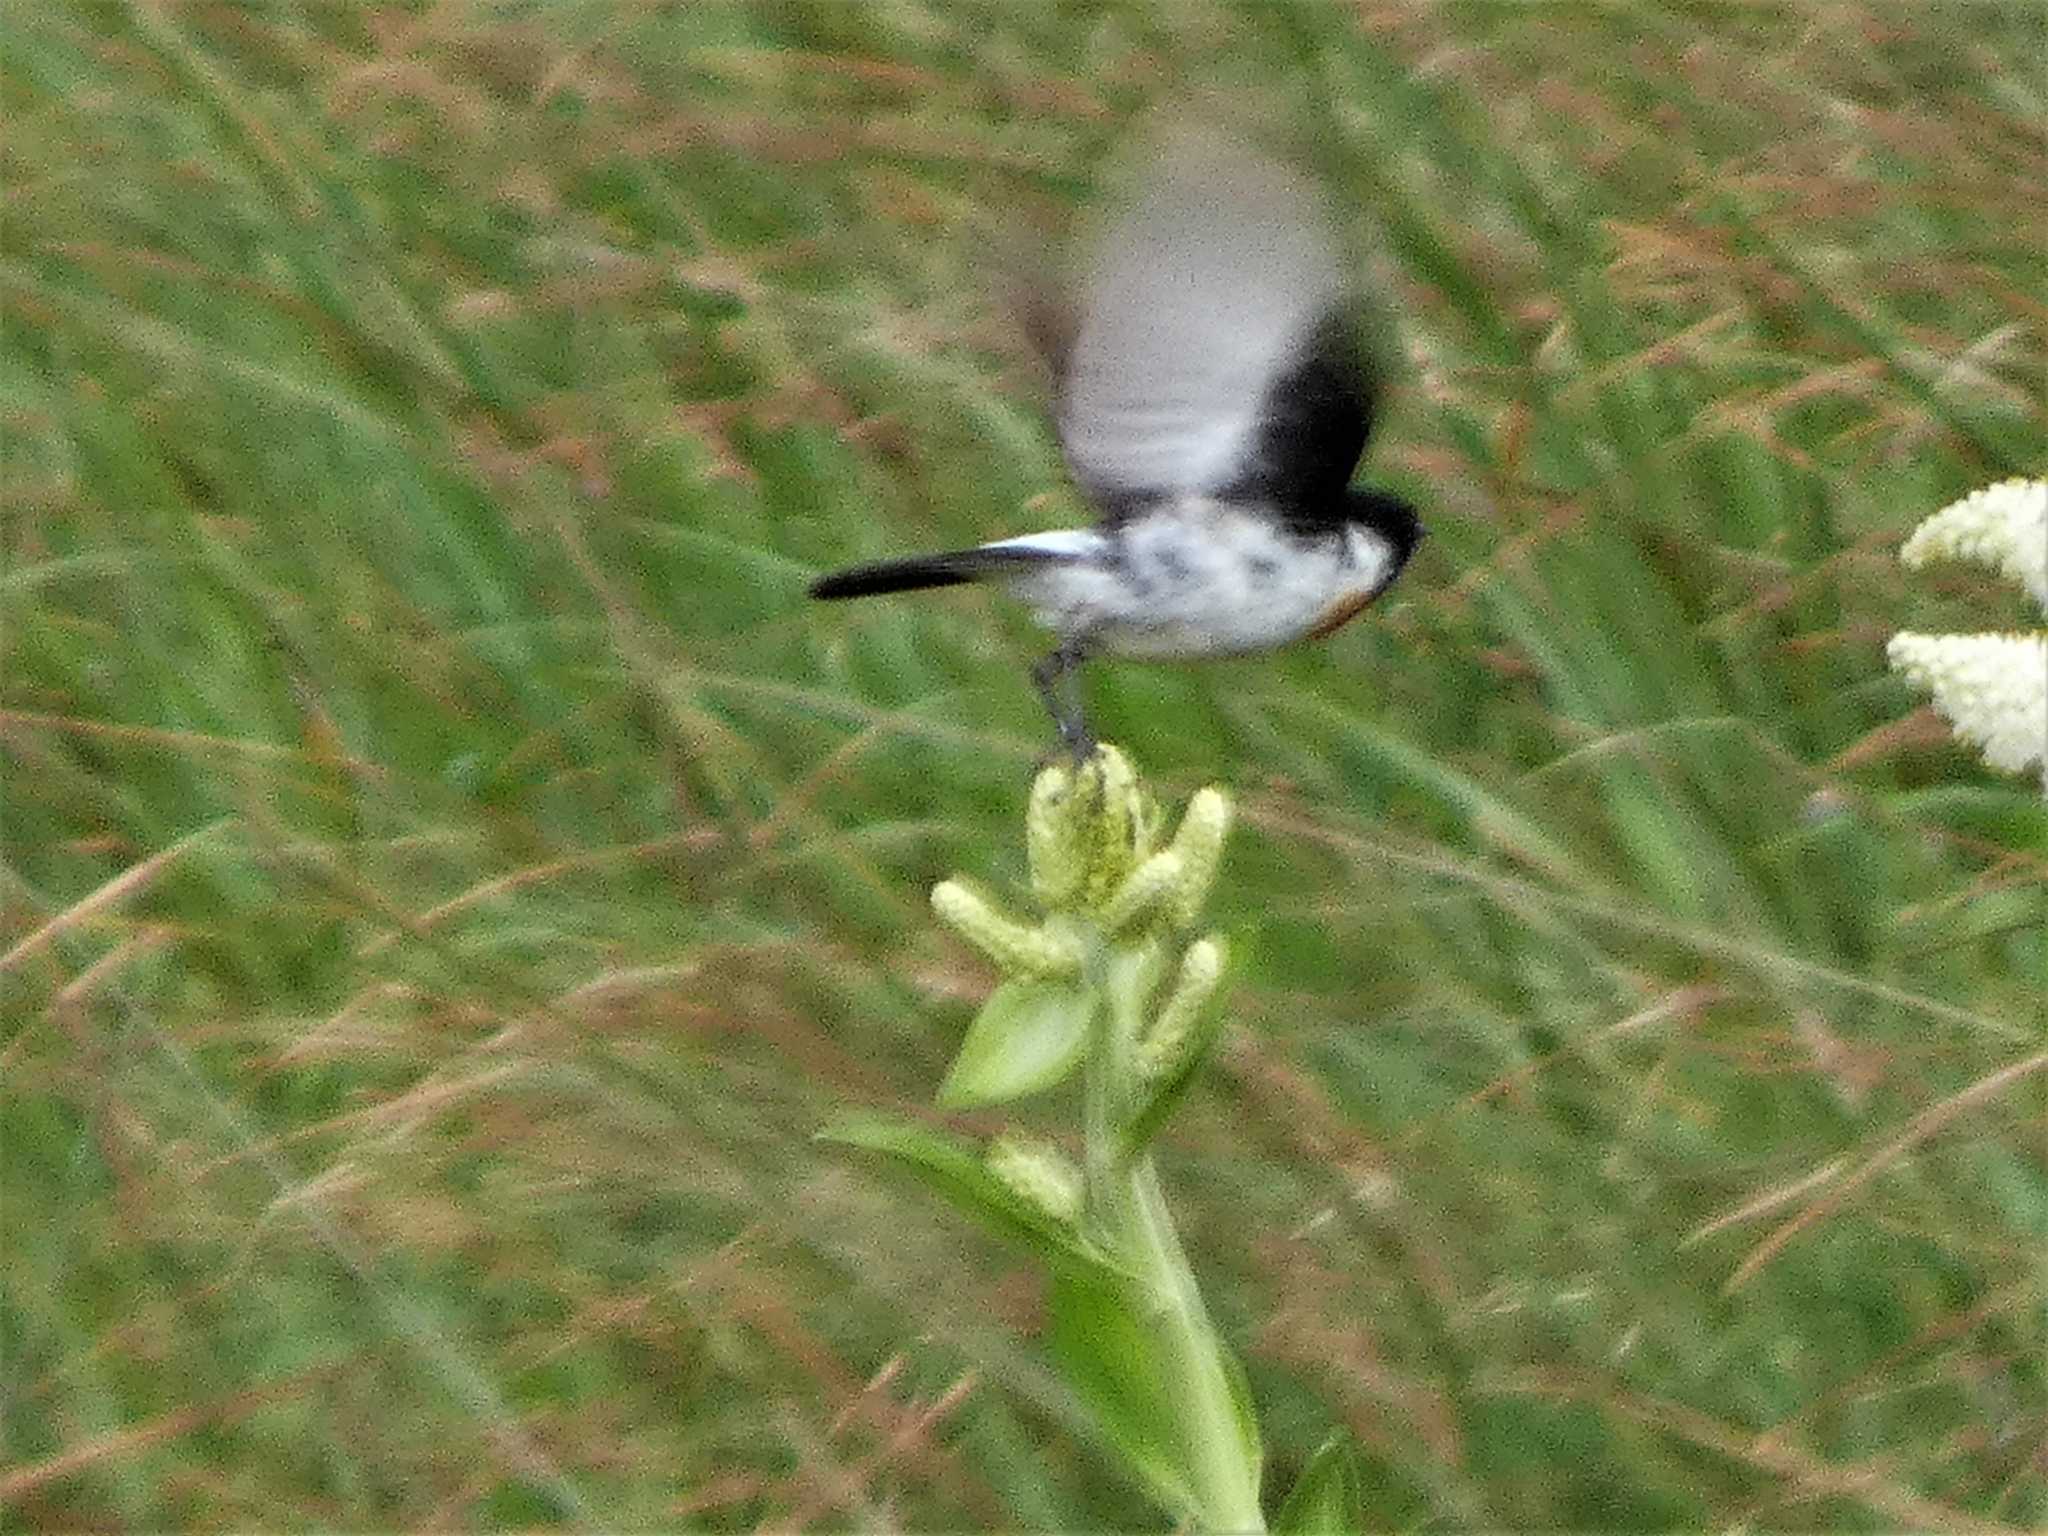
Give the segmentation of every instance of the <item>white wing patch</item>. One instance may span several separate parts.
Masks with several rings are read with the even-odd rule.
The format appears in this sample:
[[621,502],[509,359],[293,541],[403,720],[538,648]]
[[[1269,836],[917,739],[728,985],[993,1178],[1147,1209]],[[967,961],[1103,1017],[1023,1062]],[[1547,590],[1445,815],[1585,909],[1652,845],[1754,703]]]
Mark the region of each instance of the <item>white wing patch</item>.
[[981,547],[992,550],[1015,550],[1042,554],[1059,559],[1092,560],[1105,558],[1109,553],[1109,543],[1101,534],[1092,530],[1061,529],[1020,536],[989,543]]

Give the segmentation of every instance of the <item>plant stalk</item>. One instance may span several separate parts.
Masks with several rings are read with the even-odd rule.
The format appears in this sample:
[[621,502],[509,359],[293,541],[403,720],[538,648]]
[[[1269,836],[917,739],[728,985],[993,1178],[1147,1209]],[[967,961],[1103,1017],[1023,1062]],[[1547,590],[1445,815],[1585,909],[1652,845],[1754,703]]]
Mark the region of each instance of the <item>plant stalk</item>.
[[1149,1152],[1130,1158],[1122,1152],[1122,1131],[1141,1103],[1139,1052],[1148,999],[1160,979],[1161,959],[1156,941],[1095,945],[1090,967],[1107,1005],[1097,1010],[1085,1084],[1085,1224],[1088,1235],[1133,1275],[1140,1290],[1138,1313],[1154,1336],[1164,1398],[1175,1404],[1182,1461],[1196,1506],[1188,1512],[1205,1531],[1264,1532],[1259,1500],[1260,1470],[1256,1439],[1249,1436],[1233,1362],[1210,1319],[1175,1229]]

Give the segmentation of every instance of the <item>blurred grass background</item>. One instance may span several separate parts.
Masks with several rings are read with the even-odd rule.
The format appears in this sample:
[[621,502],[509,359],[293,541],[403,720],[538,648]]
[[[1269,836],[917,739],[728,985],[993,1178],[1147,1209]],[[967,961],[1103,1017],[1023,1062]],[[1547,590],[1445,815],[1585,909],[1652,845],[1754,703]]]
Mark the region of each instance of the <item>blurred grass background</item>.
[[1250,1368],[1279,1491],[1334,1420],[1366,1447],[1375,1520],[1392,1528],[2035,1528],[2048,1519],[2048,1095],[2048,813],[2023,782],[1986,775],[1881,666],[1889,631],[2022,625],[2022,600],[1975,571],[1900,576],[1895,541],[1952,495],[2048,463],[2048,35],[2035,5],[1154,4],[7,2],[4,12],[0,649],[0,1505],[10,1526],[1102,1527],[1151,1521],[1031,1350],[1038,1282],[1011,1254],[808,1139],[837,1109],[925,1103],[987,975],[923,910],[935,877],[1020,874],[1017,809],[1045,730],[1021,671],[1031,632],[983,593],[819,611],[801,587],[827,564],[1053,524],[1069,507],[1034,376],[989,284],[988,233],[1076,203],[1135,117],[1193,85],[1258,109],[1316,148],[1399,328],[1399,372],[1370,473],[1416,499],[1435,533],[1395,597],[1321,648],[1205,669],[1093,668],[1093,713],[1173,794],[1218,779],[1244,796],[1222,916],[1257,936],[1223,1057],[1163,1151],[1197,1265]]

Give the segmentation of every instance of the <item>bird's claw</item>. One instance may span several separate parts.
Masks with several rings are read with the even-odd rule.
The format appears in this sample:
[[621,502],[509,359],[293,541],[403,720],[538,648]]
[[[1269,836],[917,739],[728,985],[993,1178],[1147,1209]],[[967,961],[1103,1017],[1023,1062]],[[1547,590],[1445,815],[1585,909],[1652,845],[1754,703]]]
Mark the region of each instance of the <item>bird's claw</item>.
[[1071,703],[1063,695],[1061,685],[1080,663],[1085,653],[1080,642],[1072,641],[1062,645],[1032,668],[1032,676],[1056,731],[1059,746],[1048,759],[1063,754],[1071,758],[1076,768],[1095,754],[1098,742],[1087,726],[1083,709],[1077,701]]

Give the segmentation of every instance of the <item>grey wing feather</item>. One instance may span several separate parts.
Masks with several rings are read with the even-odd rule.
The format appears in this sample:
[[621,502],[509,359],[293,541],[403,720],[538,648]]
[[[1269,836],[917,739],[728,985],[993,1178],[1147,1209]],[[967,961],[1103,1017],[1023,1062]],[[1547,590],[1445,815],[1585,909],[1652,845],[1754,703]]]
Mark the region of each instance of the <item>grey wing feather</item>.
[[1312,185],[1290,168],[1235,145],[1186,133],[1167,145],[1136,201],[1107,230],[1081,289],[1079,323],[1064,360],[1059,407],[1060,441],[1076,477],[1112,515],[1120,502],[1189,493],[1216,493],[1251,478],[1269,421],[1269,394],[1347,301],[1342,265]]

